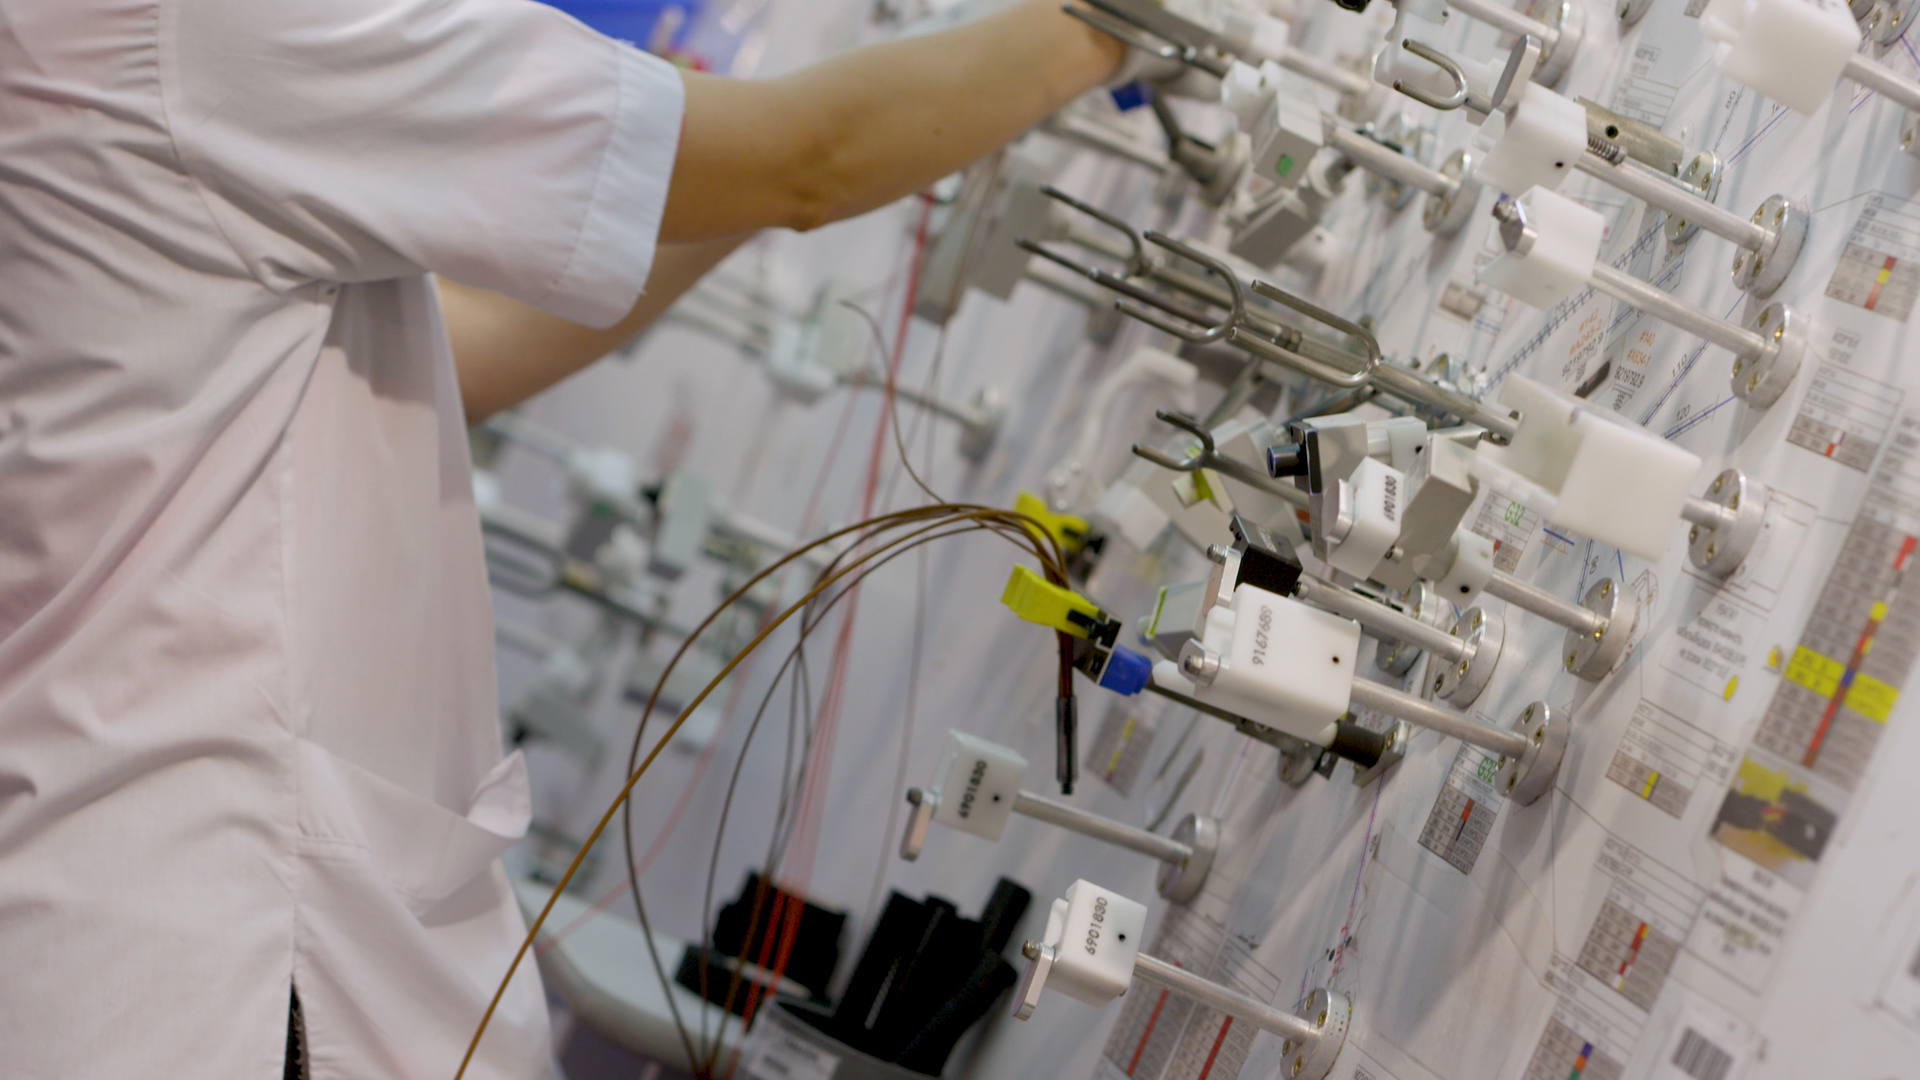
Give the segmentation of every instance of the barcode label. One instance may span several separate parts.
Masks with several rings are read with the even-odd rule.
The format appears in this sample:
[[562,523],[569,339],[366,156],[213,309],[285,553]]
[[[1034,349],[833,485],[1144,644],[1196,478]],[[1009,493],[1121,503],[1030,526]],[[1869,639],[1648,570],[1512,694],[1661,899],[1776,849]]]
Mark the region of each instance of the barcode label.
[[1728,1052],[1702,1035],[1696,1030],[1690,1027],[1685,1031],[1672,1059],[1672,1063],[1693,1080],[1725,1080],[1731,1069],[1734,1060]]

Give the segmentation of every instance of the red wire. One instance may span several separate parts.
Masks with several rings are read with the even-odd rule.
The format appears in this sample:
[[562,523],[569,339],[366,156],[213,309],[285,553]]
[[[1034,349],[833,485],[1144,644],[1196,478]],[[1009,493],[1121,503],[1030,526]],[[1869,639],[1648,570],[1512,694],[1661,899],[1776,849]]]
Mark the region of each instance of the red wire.
[[[796,897],[807,895],[817,849],[824,801],[822,793],[831,768],[833,744],[842,705],[851,651],[851,639],[858,610],[859,586],[852,586],[833,653],[833,672],[823,698],[823,705],[796,825],[796,841],[783,856],[774,881],[797,880]],[[914,237],[913,258],[888,366],[889,386],[897,383],[925,260],[934,202],[923,197],[923,211]],[[891,393],[884,397],[870,457],[859,520],[870,519],[878,488],[893,405]],[[776,895],[776,904],[787,909],[778,935],[779,947],[771,970],[775,987],[783,978],[797,938],[804,903],[782,904],[784,889]],[[750,989],[741,1030],[749,1030],[761,999],[757,985]],[[739,1048],[736,1044],[723,1075],[730,1080],[738,1062]],[[761,966],[775,935],[769,935],[761,951]],[[789,859],[800,864],[789,873]]]

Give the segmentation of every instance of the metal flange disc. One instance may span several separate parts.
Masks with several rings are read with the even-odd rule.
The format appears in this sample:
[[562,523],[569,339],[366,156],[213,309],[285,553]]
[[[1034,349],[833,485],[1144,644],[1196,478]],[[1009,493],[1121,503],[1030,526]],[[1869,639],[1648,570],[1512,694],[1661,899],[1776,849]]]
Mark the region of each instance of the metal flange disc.
[[1172,839],[1191,847],[1194,853],[1181,864],[1162,864],[1158,882],[1160,895],[1173,902],[1184,903],[1198,896],[1209,873],[1219,846],[1220,828],[1216,818],[1189,813],[1173,830]]
[[1323,989],[1314,989],[1300,1001],[1294,1012],[1320,1029],[1320,1034],[1311,1047],[1296,1045],[1291,1039],[1282,1046],[1283,1064],[1281,1075],[1286,1080],[1326,1080],[1345,1045],[1352,1018],[1352,1000],[1344,993]]
[[1765,350],[1756,358],[1736,357],[1732,370],[1731,387],[1734,394],[1755,409],[1770,408],[1790,388],[1799,371],[1808,346],[1806,317],[1780,303],[1774,303],[1761,310],[1749,326],[1766,340]]
[[1728,469],[1719,475],[1709,486],[1704,499],[1734,514],[1732,522],[1718,526],[1692,525],[1689,530],[1689,557],[1693,565],[1701,571],[1721,577],[1729,576],[1742,564],[1760,535],[1764,522],[1768,493],[1764,486],[1751,481],[1739,469]]
[[1458,184],[1452,195],[1445,197],[1429,196],[1423,209],[1422,220],[1425,227],[1435,237],[1446,239],[1458,234],[1472,215],[1481,195],[1482,185],[1471,176],[1478,162],[1474,154],[1464,148],[1454,152],[1443,162],[1438,171]]
[[1570,739],[1570,724],[1566,718],[1553,710],[1544,702],[1536,701],[1526,707],[1512,727],[1528,740],[1528,746],[1519,758],[1505,759],[1496,781],[1508,798],[1522,805],[1529,805],[1551,789]]
[[1531,81],[1550,87],[1557,85],[1569,70],[1580,49],[1586,27],[1586,9],[1584,5],[1573,0],[1548,0],[1543,10],[1535,17],[1548,26],[1560,31],[1552,49],[1543,51]]
[[[1689,162],[1676,179],[1682,185],[1708,202],[1716,202],[1724,171],[1723,162],[1711,151],[1701,151]],[[1677,246],[1687,243],[1699,230],[1698,224],[1668,210],[1665,216],[1664,230],[1669,243]]]
[[1593,632],[1568,631],[1564,652],[1566,669],[1580,678],[1591,681],[1600,679],[1615,669],[1626,654],[1637,619],[1638,601],[1612,579],[1608,578],[1595,583],[1582,598],[1581,605],[1596,614],[1604,621],[1601,629]]
[[1732,266],[1732,279],[1737,286],[1757,299],[1764,299],[1774,293],[1791,273],[1805,245],[1810,225],[1810,210],[1804,202],[1778,194],[1768,197],[1752,214],[1752,221],[1772,231],[1772,240],[1754,252],[1743,249],[1736,254]]
[[1504,645],[1504,625],[1502,620],[1476,607],[1464,612],[1448,631],[1462,642],[1464,654],[1458,662],[1443,666],[1435,680],[1435,692],[1437,696],[1462,709],[1469,708],[1485,689],[1499,660]]

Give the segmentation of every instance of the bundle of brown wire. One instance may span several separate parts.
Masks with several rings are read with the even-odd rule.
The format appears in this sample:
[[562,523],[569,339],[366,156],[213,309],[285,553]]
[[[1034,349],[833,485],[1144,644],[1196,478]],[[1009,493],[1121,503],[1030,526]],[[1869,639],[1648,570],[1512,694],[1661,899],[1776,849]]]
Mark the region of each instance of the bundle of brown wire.
[[[993,507],[965,504],[938,503],[885,514],[831,533],[789,553],[758,572],[722,601],[680,645],[657,683],[640,721],[642,733],[669,675],[710,625],[762,582],[819,548],[849,542],[821,573],[807,593],[770,620],[685,707],[629,775],[627,781],[591,831],[532,924],[482,1016],[453,1080],[462,1080],[511,981],[556,904],[607,827],[627,803],[631,793],[687,719],[740,664],[790,619],[845,582],[849,587],[907,551],[948,538],[982,532],[997,535],[1035,557],[1048,581],[1066,586],[1065,554],[1041,522],[1025,515]],[[1060,634],[1059,695],[1072,697],[1071,638]],[[847,595],[844,588],[832,603]],[[636,749],[644,735],[636,735]]]

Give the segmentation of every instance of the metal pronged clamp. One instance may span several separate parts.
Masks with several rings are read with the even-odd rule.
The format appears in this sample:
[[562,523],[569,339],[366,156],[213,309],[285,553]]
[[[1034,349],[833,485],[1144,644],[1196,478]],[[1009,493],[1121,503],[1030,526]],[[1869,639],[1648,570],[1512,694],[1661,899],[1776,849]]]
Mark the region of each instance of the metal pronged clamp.
[[1469,97],[1469,83],[1466,73],[1457,61],[1423,42],[1407,37],[1400,42],[1404,50],[1436,66],[1453,82],[1455,89],[1445,97],[1435,96],[1424,88],[1397,80],[1392,84],[1392,89],[1440,111],[1452,111],[1467,106]]
[[1159,7],[1134,0],[1084,0],[1087,7],[1062,3],[1064,12],[1132,47],[1162,59],[1178,62],[1217,77],[1225,77],[1234,58],[1224,47],[1224,41],[1208,30]]
[[1136,443],[1132,449],[1135,455],[1169,470],[1190,473],[1205,469],[1217,472],[1281,499],[1297,507],[1305,507],[1307,496],[1295,486],[1277,482],[1260,469],[1219,453],[1211,432],[1189,415],[1167,410],[1158,410],[1155,418],[1189,434],[1199,441],[1199,447],[1184,458],[1177,458],[1159,449]]

